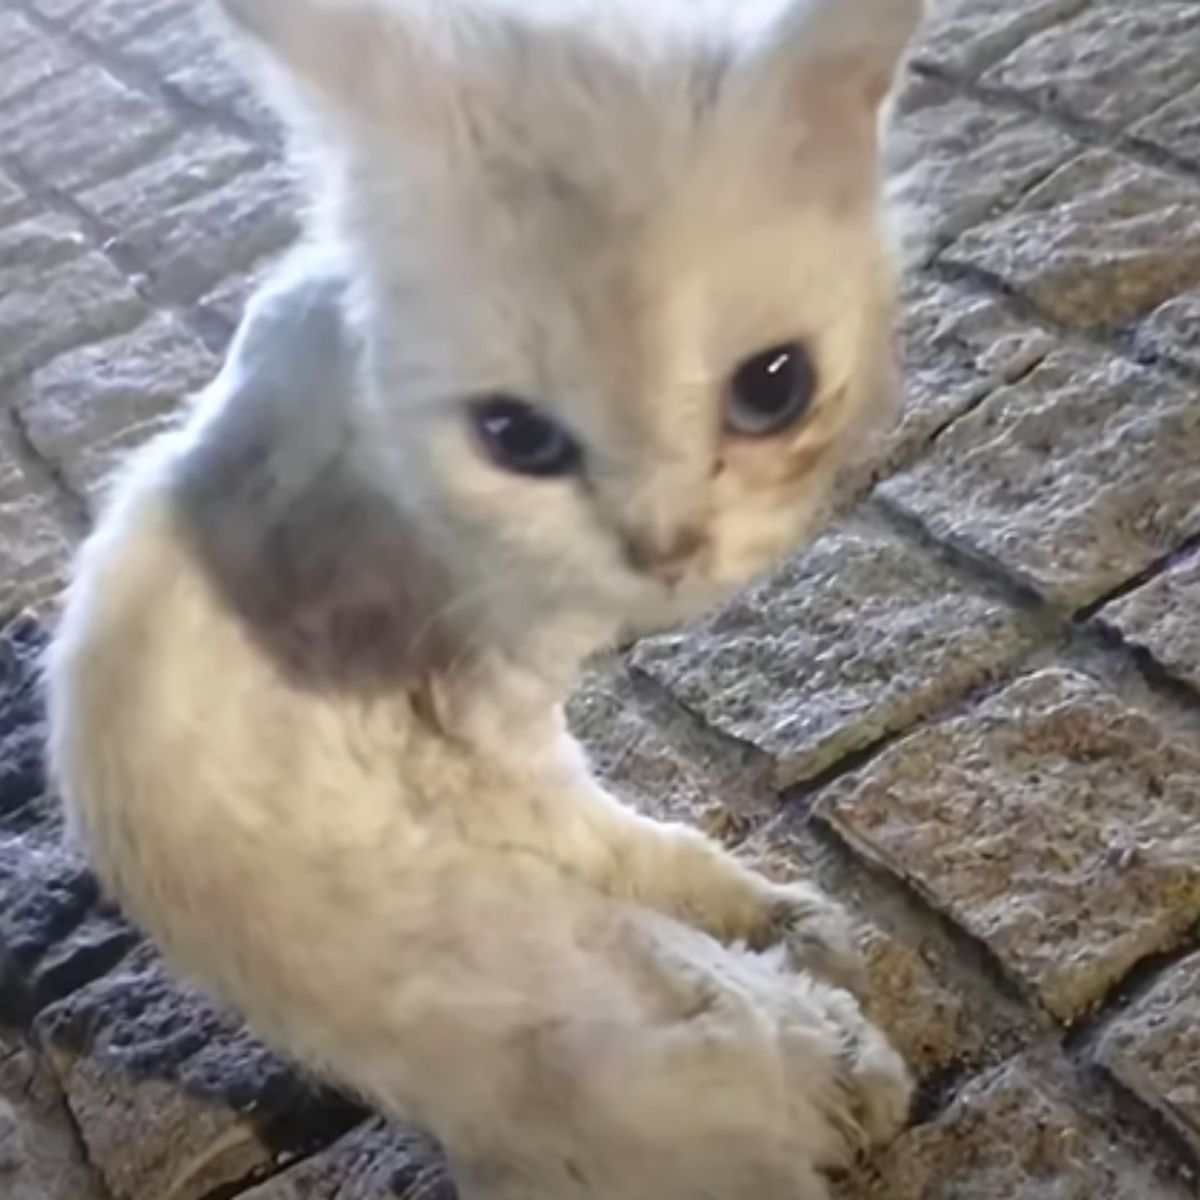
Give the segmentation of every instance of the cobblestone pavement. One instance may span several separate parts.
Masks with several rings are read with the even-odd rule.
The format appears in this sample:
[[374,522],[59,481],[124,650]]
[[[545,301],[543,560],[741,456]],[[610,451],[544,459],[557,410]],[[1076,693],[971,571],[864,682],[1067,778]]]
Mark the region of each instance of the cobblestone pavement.
[[[645,643],[613,673],[587,681],[571,714],[606,777],[639,804],[701,821],[779,873],[813,872],[863,916],[880,1016],[921,1074],[914,1127],[844,1188],[856,1200],[1173,1200],[1200,1195],[1200,324],[1200,3],[1171,0],[943,0],[903,92],[896,187],[922,220],[905,294],[908,410],[875,493],[807,555],[699,629]],[[169,420],[181,397],[211,376],[255,271],[294,235],[272,122],[200,30],[189,0],[0,0],[0,624],[0,1044],[0,1193],[12,1200],[342,1200],[443,1195],[445,1184],[430,1146],[307,1084],[204,1002],[175,985],[59,841],[58,817],[43,784],[33,663],[47,612],[114,458]]]

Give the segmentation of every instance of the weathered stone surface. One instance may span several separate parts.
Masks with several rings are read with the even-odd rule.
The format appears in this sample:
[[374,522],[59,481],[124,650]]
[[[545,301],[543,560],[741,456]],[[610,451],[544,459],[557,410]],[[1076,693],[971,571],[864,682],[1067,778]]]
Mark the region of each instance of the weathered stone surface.
[[144,315],[147,307],[116,270],[101,254],[88,250],[84,236],[71,222],[55,217],[39,217],[0,229],[0,381],[19,375],[64,349],[133,327]]
[[1177,158],[1193,165],[1200,165],[1200,87],[1196,87],[1167,104],[1133,127],[1129,133],[1138,140],[1168,151]]
[[1075,609],[1094,601],[1152,564],[1200,527],[1200,414],[1190,390],[1157,372],[1099,352],[1081,348],[1056,351],[1023,380],[998,390],[944,433],[926,459],[880,486],[883,497],[916,516],[936,535],[999,562],[1059,606]]
[[1194,954],[1164,974],[1155,986],[1106,1030],[1098,1046],[1097,1057],[1122,1084],[1167,1120],[1196,1152],[1200,1153],[1200,954]]
[[927,258],[959,234],[1015,200],[1078,151],[1078,145],[1058,128],[963,97],[937,81],[917,78],[900,95],[887,140],[888,192],[904,213],[906,234],[910,232],[910,253]]
[[18,13],[8,10],[0,14],[0,108],[17,100],[40,85],[80,66],[83,61],[80,56],[58,41],[42,34]]
[[982,269],[1018,291],[1052,319],[1072,328],[1110,330],[1140,317],[1177,292],[1200,282],[1200,186],[1103,150],[1095,150],[1076,157],[1030,191],[1015,208],[966,232],[942,253],[946,262]]
[[735,839],[775,810],[775,799],[764,778],[763,764],[747,754],[727,753],[719,762],[700,745],[693,745],[690,752],[670,742],[642,712],[629,680],[620,670],[589,673],[568,704],[567,715],[573,731],[583,744],[597,776],[625,801],[659,819],[684,821],[699,825],[718,836]]
[[1200,554],[1193,553],[1172,565],[1160,575],[1121,599],[1106,606],[1098,616],[1102,622],[1119,631],[1126,641],[1147,650],[1169,673],[1200,690]]
[[[99,66],[87,65],[55,78],[0,108],[0,140],[8,153],[43,184],[66,190],[83,188],[122,173],[147,160],[169,142],[178,132],[174,118],[161,106],[120,83]],[[77,119],[86,111],[88,120]]]
[[919,1079],[974,1057],[980,1050],[984,1034],[978,1022],[973,1022],[963,998],[942,981],[936,949],[928,942],[912,944],[888,932],[863,914],[860,895],[839,885],[844,882],[827,869],[828,858],[814,851],[813,843],[801,835],[794,820],[782,820],[752,836],[737,853],[758,870],[781,883],[806,879],[836,896],[856,916],[868,980],[864,994],[870,1015],[886,1032]]
[[1194,288],[1170,299],[1153,311],[1135,331],[1135,342],[1141,352],[1150,357],[1164,357],[1200,372],[1200,288]]
[[1110,128],[1120,128],[1152,111],[1200,80],[1200,10],[1188,0],[1141,0],[1132,6],[1124,0],[1100,0],[1072,19],[1034,35],[981,77],[985,85],[1006,87],[1030,95],[1043,105]]
[[255,270],[240,272],[218,283],[200,302],[201,308],[216,315],[232,330],[240,323],[247,303],[255,290],[270,262]]
[[908,1131],[874,1166],[873,1179],[863,1179],[846,1191],[846,1200],[1146,1200],[1181,1200],[1190,1193],[1183,1184],[1152,1173],[1127,1157],[1102,1130],[1093,1127],[1072,1103],[1065,1087],[1033,1073],[1021,1060],[972,1081],[934,1123]]
[[419,1135],[390,1127],[374,1120],[347,1135],[329,1149],[244,1194],[239,1200],[386,1200],[392,1196],[400,1200],[455,1200],[456,1192],[447,1175],[445,1165],[435,1145]]
[[[119,967],[45,1010],[38,1019],[38,1030],[48,1045],[90,1157],[115,1200],[202,1200],[218,1188],[274,1169],[279,1154],[338,1137],[357,1114],[343,1103],[321,1095],[211,1004],[172,980],[148,946],[136,949]],[[130,1130],[138,1130],[136,1144],[130,1144]]]
[[[110,189],[107,199],[93,194],[83,200],[115,230],[113,245],[145,266],[167,297],[180,302],[198,299],[231,273],[249,268],[287,245],[297,233],[296,207],[286,170],[275,163],[268,163],[239,173],[212,190],[195,189],[190,197],[149,207],[138,204],[136,217],[128,225],[117,221],[113,211],[127,206],[131,195],[123,189]],[[156,164],[149,187],[169,194],[183,189],[176,181],[162,182],[160,165]]]
[[75,6],[76,16],[72,26],[91,40],[111,48],[119,48],[128,39],[149,27],[170,19],[190,7],[189,0],[89,0],[84,4]]
[[127,451],[170,423],[181,411],[185,401],[212,378],[219,364],[198,339],[168,314],[152,318],[129,334],[80,347],[52,360],[14,390],[15,402],[30,440],[41,455],[54,466],[77,495],[95,498],[110,472]]
[[1050,352],[1055,342],[1046,331],[1013,318],[995,298],[938,282],[921,273],[906,279],[900,304],[901,338],[904,360],[904,402],[897,428],[888,440],[885,458],[889,466],[897,465],[924,449],[936,434],[999,387],[1022,378]]
[[882,754],[860,777],[841,784],[821,803],[820,812],[852,846],[906,879],[933,904],[986,944],[1013,976],[1028,985],[1052,1014],[1067,1022],[1090,1010],[1137,962],[1174,946],[1200,915],[1200,826],[1195,819],[1200,756],[1168,739],[1150,717],[1128,707],[1093,681],[1070,671],[1049,670],[1019,681],[974,712],[917,733]]
[[32,215],[35,210],[34,204],[26,195],[10,178],[0,171],[0,226],[24,219]]
[[825,536],[805,554],[698,627],[644,641],[635,651],[634,664],[663,683],[687,706],[725,734],[758,747],[774,758],[776,783],[782,787],[813,776],[843,756],[909,724],[977,685],[1019,654],[1027,643],[1020,619],[1003,604],[963,584],[948,568],[888,531],[857,522]]
[[31,1050],[0,1034],[0,1193],[8,1200],[105,1200],[91,1171],[87,1166],[53,1075]]
[[0,433],[0,622],[23,607],[44,601],[60,587],[72,547],[71,533],[65,526],[56,500],[43,481],[34,479]]
[[915,61],[948,70],[961,77],[970,77],[1013,50],[1033,34],[1079,12],[1089,0],[933,0],[926,30],[914,50]]

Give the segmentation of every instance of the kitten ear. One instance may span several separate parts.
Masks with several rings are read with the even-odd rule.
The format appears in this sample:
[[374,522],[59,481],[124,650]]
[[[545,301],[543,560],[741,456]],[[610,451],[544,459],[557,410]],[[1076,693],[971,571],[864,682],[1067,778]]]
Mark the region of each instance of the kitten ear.
[[925,0],[793,0],[763,39],[752,56],[751,71],[759,83],[775,90],[789,107],[847,108],[873,119],[891,91],[905,50],[920,24],[925,11]]

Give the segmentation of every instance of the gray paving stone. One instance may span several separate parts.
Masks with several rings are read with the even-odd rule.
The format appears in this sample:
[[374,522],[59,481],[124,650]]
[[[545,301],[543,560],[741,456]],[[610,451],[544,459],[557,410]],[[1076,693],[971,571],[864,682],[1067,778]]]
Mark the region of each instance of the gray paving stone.
[[60,41],[42,34],[17,12],[0,11],[0,107],[33,90],[40,85],[82,65],[82,57]]
[[189,0],[89,0],[84,4],[72,5],[74,15],[73,27],[93,41],[110,48],[119,47],[129,38],[148,27],[173,17],[190,7]]
[[0,144],[43,185],[63,190],[82,188],[127,171],[152,157],[177,135],[177,125],[165,108],[123,85],[99,66],[87,65],[51,80],[0,107]]
[[1028,193],[1016,207],[967,231],[942,254],[945,261],[985,270],[1033,302],[1042,313],[1070,328],[1108,330],[1135,320],[1181,290],[1200,282],[1200,185],[1105,151],[1090,151],[1069,162]]
[[1108,1027],[1098,1045],[1097,1058],[1122,1084],[1163,1117],[1195,1151],[1200,1154],[1200,954],[1194,954],[1166,972],[1152,988]]
[[1188,0],[1139,0],[1135,5],[1123,0],[1098,0],[1072,19],[1034,35],[982,76],[982,83],[1023,92],[1042,105],[1109,128],[1120,128],[1150,113],[1200,80],[1200,9]]
[[1157,1175],[1131,1159],[1104,1130],[1095,1127],[1083,1116],[1066,1086],[1041,1074],[1033,1064],[1020,1059],[970,1082],[936,1121],[905,1133],[875,1165],[872,1178],[855,1181],[842,1193],[846,1200],[1149,1200],[1182,1200],[1193,1193],[1184,1182]]
[[1127,642],[1148,651],[1170,674],[1200,691],[1200,554],[1192,553],[1134,591],[1103,608],[1097,617],[1101,622],[1118,631]]
[[968,79],[1013,50],[1034,33],[1047,28],[1083,9],[1088,0],[931,0],[927,29],[914,51],[914,60],[950,71]]
[[1157,372],[1089,348],[1058,349],[1021,381],[999,389],[948,429],[922,461],[880,485],[881,497],[918,518],[936,536],[1000,564],[1056,605],[1075,610],[1095,601],[1150,566],[1200,528],[1200,410],[1190,389]]
[[949,918],[986,944],[1001,964],[1036,994],[1049,1012],[1066,1023],[1088,1012],[1142,960],[1175,947],[1200,916],[1200,826],[1195,819],[1200,759],[1193,749],[1171,741],[1149,716],[1131,708],[1087,677],[1066,670],[1047,670],[1017,682],[972,712],[920,731],[889,749],[857,777],[838,784],[821,803],[819,812],[850,845],[904,879]]
[[42,15],[53,20],[65,20],[89,4],[94,5],[97,0],[28,0],[30,7]]
[[1165,358],[1200,372],[1200,288],[1193,288],[1169,299],[1148,315],[1134,331],[1135,344],[1143,354]]
[[36,210],[34,203],[19,186],[0,169],[0,226],[7,225],[33,215]]
[[[144,265],[168,298],[176,302],[196,301],[229,275],[244,270],[286,247],[297,234],[296,206],[286,169],[270,163],[240,172],[218,188],[197,191],[191,198],[172,204],[143,209],[129,226],[110,224],[116,230],[112,245]],[[95,196],[84,200],[94,205]]]
[[673,743],[643,714],[626,675],[619,670],[597,670],[587,675],[567,706],[567,717],[574,734],[582,742],[597,776],[627,803],[660,819],[693,823],[720,837],[735,840],[775,811],[777,802],[764,777],[763,766],[746,755],[730,755],[719,761],[699,743],[687,748]]
[[87,1166],[52,1074],[30,1049],[0,1033],[0,1191],[7,1200],[104,1200],[96,1180]]
[[82,233],[67,219],[52,216],[36,218],[0,229],[0,380],[11,379],[67,348],[132,327],[145,315],[146,306],[103,255],[88,249]]
[[772,577],[697,627],[650,639],[637,646],[632,660],[717,730],[762,750],[775,760],[775,781],[781,788],[813,776],[845,755],[905,727],[985,681],[1028,646],[1028,636],[1020,617],[1005,605],[963,583],[948,568],[890,532],[858,521],[830,533]]
[[904,281],[899,307],[900,333],[904,362],[904,401],[896,428],[889,436],[884,457],[889,467],[909,459],[924,450],[934,436],[993,391],[1028,374],[1054,347],[1054,339],[1044,330],[1012,317],[994,297],[939,282],[925,274],[914,274]]
[[219,363],[198,339],[169,315],[156,315],[130,333],[81,346],[52,360],[14,388],[14,398],[23,426],[39,454],[54,466],[76,494],[95,500],[111,470],[129,450],[169,424],[181,411],[186,401],[215,375]]
[[62,520],[55,498],[43,483],[31,477],[4,436],[0,433],[0,621],[26,606],[43,602],[60,589],[72,550],[72,539]]
[[1200,87],[1195,87],[1168,103],[1132,128],[1129,133],[1137,140],[1168,151],[1177,158],[1195,166],[1200,166]]
[[943,83],[917,77],[900,95],[888,136],[889,194],[905,213],[906,223],[914,228],[927,256],[999,209],[1008,207],[1033,185],[1079,151],[1076,143],[1056,127],[958,95]]
[[243,1194],[239,1200],[389,1200],[455,1200],[455,1192],[437,1148],[429,1140],[411,1132],[391,1128],[378,1120],[350,1133],[327,1150]]

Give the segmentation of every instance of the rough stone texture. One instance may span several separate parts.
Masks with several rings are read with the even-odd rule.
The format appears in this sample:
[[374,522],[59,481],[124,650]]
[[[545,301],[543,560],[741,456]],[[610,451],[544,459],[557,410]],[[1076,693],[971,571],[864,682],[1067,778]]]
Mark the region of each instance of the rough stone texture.
[[59,504],[44,480],[34,479],[18,457],[0,425],[0,531],[0,622],[27,604],[37,603],[59,588],[72,543],[71,534],[64,524]]
[[959,94],[943,83],[918,77],[902,92],[888,137],[889,170],[894,174],[888,192],[903,209],[906,225],[927,256],[993,212],[1006,207],[1078,151],[1074,141],[1049,123],[1032,122],[1022,115],[995,109]]
[[80,66],[83,60],[69,48],[50,38],[43,36],[17,12],[0,12],[0,45],[6,49],[0,56],[0,115],[11,102],[17,101],[38,86]]
[[996,389],[1025,376],[1053,349],[1054,340],[1046,331],[1013,318],[995,298],[938,282],[915,272],[906,277],[901,302],[901,338],[904,362],[904,401],[897,428],[889,440],[886,461],[893,467],[925,449],[936,434]]
[[445,1165],[433,1143],[418,1135],[392,1128],[375,1120],[347,1135],[328,1150],[244,1194],[242,1200],[387,1200],[390,1196],[403,1200],[455,1200],[456,1193],[446,1173]]
[[670,741],[641,710],[634,688],[622,671],[597,671],[587,676],[569,704],[567,713],[573,732],[580,739],[599,778],[628,803],[660,819],[692,822],[725,839],[736,839],[776,809],[776,799],[765,782],[762,764],[749,755],[730,752],[719,762],[711,753],[705,758],[699,747],[692,753]]
[[1034,33],[1052,26],[1059,21],[1080,11],[1089,0],[931,0],[929,25],[914,51],[914,60],[969,78],[1013,50]]
[[37,451],[54,466],[76,494],[94,499],[110,471],[127,451],[177,418],[186,400],[212,378],[219,363],[197,339],[168,314],[154,317],[127,335],[88,344],[58,357],[37,371],[15,391],[15,403],[29,437]]
[[886,500],[919,517],[931,533],[998,562],[1057,605],[1075,609],[1098,599],[1151,565],[1200,528],[1200,414],[1192,390],[1157,372],[1100,352],[1082,348],[1058,350],[1020,382],[1000,389],[949,429],[921,463],[881,485]]
[[1042,313],[1065,326],[1081,329],[1113,329],[1144,315],[1173,294],[1200,281],[1200,185],[1102,150],[1082,153],[1029,192],[1015,208],[968,231],[943,253],[945,262],[984,270],[1031,301]]
[[1120,128],[1149,113],[1200,79],[1200,10],[1188,0],[1139,0],[1135,5],[1122,0],[1099,0],[1074,18],[1034,35],[981,77],[984,85],[1004,87],[1033,97],[1039,104],[1109,128]]
[[52,1074],[29,1048],[0,1033],[0,1193],[8,1200],[105,1200],[86,1161]]
[[1107,1029],[1098,1046],[1097,1057],[1122,1084],[1169,1122],[1200,1156],[1200,954],[1194,954],[1164,974],[1154,987]]
[[1200,87],[1196,87],[1167,104],[1134,126],[1129,133],[1136,140],[1167,151],[1177,159],[1194,167],[1200,165]]
[[73,27],[89,39],[109,49],[120,49],[128,39],[149,27],[170,19],[192,7],[188,0],[107,0],[103,3],[87,3],[77,4],[72,0],[64,0],[71,6],[75,16]]
[[1135,343],[1144,356],[1152,359],[1160,357],[1170,360],[1194,371],[1200,372],[1200,287],[1171,298],[1153,311],[1135,331]]
[[41,216],[0,229],[0,382],[21,374],[59,352],[88,340],[130,328],[146,313],[146,306],[112,264],[96,251],[88,251],[83,233],[68,218]]
[[1146,1200],[1181,1200],[1190,1194],[1185,1185],[1154,1175],[1125,1155],[1103,1130],[1093,1127],[1071,1103],[1061,1085],[1039,1077],[1019,1060],[969,1084],[937,1121],[905,1134],[877,1165],[873,1181],[863,1181],[853,1192],[853,1200]]
[[34,203],[19,186],[0,170],[0,226],[6,225],[33,215],[36,210]]
[[[345,1128],[353,1114],[345,1103],[323,1096],[212,1005],[170,978],[153,952],[141,946],[113,970],[41,1012],[37,1028],[50,1046],[66,1095],[89,1152],[114,1200],[205,1200],[215,1188],[273,1171],[283,1151],[297,1152],[317,1137]],[[138,1129],[137,1147],[129,1145],[129,1130]]]
[[[148,99],[121,84],[100,67],[89,65],[44,83],[20,99],[0,107],[0,144],[28,171],[42,181],[61,189],[83,188],[128,170],[160,150],[175,136],[178,127],[173,117]],[[86,111],[88,120],[77,119]]]
[[943,565],[887,531],[857,521],[825,537],[780,572],[697,627],[645,641],[634,652],[635,665],[667,686],[685,705],[727,735],[757,747],[776,760],[775,783],[784,787],[816,774],[846,754],[870,744],[965,693],[1019,655],[1027,641],[1019,617],[1000,602],[963,584]]
[[821,806],[823,817],[858,850],[905,878],[941,911],[985,943],[1009,972],[1036,992],[1048,1011],[1068,1022],[1090,1010],[1137,962],[1174,947],[1200,916],[1200,825],[1195,821],[1200,755],[1167,739],[1150,717],[1131,709],[1086,676],[1050,669],[1014,684],[974,712],[918,732],[886,752],[860,776],[835,788]]
[[1193,553],[1126,596],[1106,606],[1098,616],[1101,621],[1120,632],[1127,642],[1147,650],[1168,672],[1200,691],[1200,554]]

